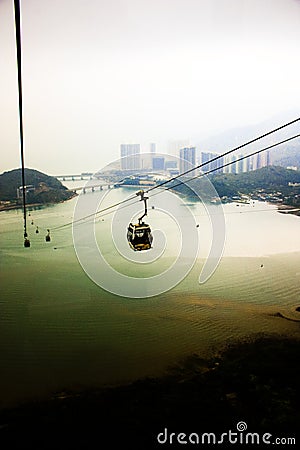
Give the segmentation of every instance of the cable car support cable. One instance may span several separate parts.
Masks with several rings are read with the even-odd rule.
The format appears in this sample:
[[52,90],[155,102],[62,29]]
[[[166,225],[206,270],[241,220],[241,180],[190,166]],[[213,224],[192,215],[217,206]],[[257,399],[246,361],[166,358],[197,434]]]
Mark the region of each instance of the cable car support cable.
[[[221,168],[229,166],[239,161],[243,160],[260,153],[290,141],[299,137],[300,137],[300,133],[291,137],[266,147],[244,156],[236,160],[227,163],[210,170],[206,172],[187,179],[169,187],[164,188],[165,191],[173,189],[176,187],[188,182],[194,179],[200,178],[221,169]],[[136,203],[136,196],[134,196],[107,207],[98,211],[94,213],[78,219],[74,221],[61,225],[52,230],[57,230],[77,223],[96,216],[99,218],[103,217],[114,212],[110,210],[120,205],[121,209],[132,205]],[[157,195],[163,191],[158,191],[157,193],[153,193],[149,198],[150,199]],[[177,179],[184,174],[179,174],[181,175],[175,177],[171,180],[167,180],[167,182]],[[122,204],[128,202],[129,200],[133,200],[133,202],[129,204],[122,206]],[[165,182],[154,187],[160,187],[166,184]],[[144,192],[147,193],[154,189],[150,189]],[[214,161],[219,158],[215,158],[211,161]],[[191,170],[195,170],[198,168],[196,167]],[[204,164],[208,164],[210,161],[209,161]],[[221,155],[218,157],[221,158]]]
[[19,124],[20,142],[21,164],[22,186],[23,211],[24,227],[24,247],[30,247],[30,242],[28,238],[27,229],[26,195],[25,173],[24,154],[24,146],[23,123],[23,108],[22,85],[22,62],[21,39],[21,32],[20,5],[19,0],[14,0],[15,20],[16,42],[17,58],[18,80],[18,89],[19,111]]
[[[14,0],[15,17],[16,39],[17,56],[18,78],[19,113],[20,142],[21,162],[22,186],[23,209],[24,227],[24,246],[29,248],[30,244],[27,232],[26,193],[25,175],[24,152],[23,118],[22,76],[22,63],[21,40],[21,31],[20,4],[19,0]],[[192,168],[174,177],[148,189],[145,193],[148,193],[153,190],[161,187],[208,164],[213,162],[261,139],[287,127],[299,121],[300,117],[287,123],[234,148],[215,157],[206,162]],[[259,153],[268,149],[273,148],[283,143],[287,142],[300,136],[299,134],[275,144],[269,146],[233,161],[222,165],[214,169],[212,169],[204,173],[193,177],[185,181],[189,181],[207,175],[220,169]],[[135,199],[135,197],[130,197],[95,213],[60,226],[53,228],[55,230],[60,229],[103,213],[123,204],[124,203]],[[135,195],[141,195],[141,200],[143,200],[145,205],[145,214],[139,219],[139,223],[146,214],[147,216],[147,207],[146,200],[149,198],[144,196],[144,191],[140,191]],[[172,189],[182,184],[184,182],[180,182],[179,184],[164,189],[167,190]]]
[[164,185],[178,178],[187,174],[208,164],[215,161],[236,151],[261,139],[274,133],[295,123],[299,121],[300,121],[300,117],[298,118],[293,120],[270,131],[234,148],[215,157],[206,162],[192,168],[172,178],[161,183],[160,184],[150,188],[146,191],[147,193]]
[[[258,154],[262,152],[270,149],[282,144],[290,141],[299,137],[300,137],[300,133],[289,138],[283,140],[279,142],[249,154],[239,158],[235,160],[224,164],[208,171],[195,176],[183,181],[181,181],[177,184],[164,188],[166,190],[170,190],[175,188],[176,187],[189,182],[190,181],[195,179],[200,178],[209,174],[217,171],[223,168],[231,165],[250,157]],[[158,194],[157,192],[157,194],[153,194],[150,198]],[[195,167],[195,168],[191,170],[197,170],[197,167]],[[162,186],[160,185],[156,186],[154,188]],[[205,163],[206,164],[210,163],[209,162],[209,161]],[[168,182],[170,181],[172,180],[168,180]],[[150,191],[146,191],[147,193]],[[211,160],[214,161],[215,159]],[[182,176],[182,174],[179,175]],[[166,183],[161,183],[164,184]]]

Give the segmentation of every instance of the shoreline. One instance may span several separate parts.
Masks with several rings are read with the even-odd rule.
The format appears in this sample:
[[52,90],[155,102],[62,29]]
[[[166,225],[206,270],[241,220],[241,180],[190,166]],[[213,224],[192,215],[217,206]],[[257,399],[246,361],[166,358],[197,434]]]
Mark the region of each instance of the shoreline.
[[[78,195],[74,192],[72,196],[67,199],[59,201],[60,202],[42,203],[34,203],[26,204],[26,208],[28,209],[33,208],[45,207],[52,206],[66,202],[72,199]],[[15,205],[0,206],[0,212],[4,211],[15,210],[23,209],[23,205],[21,204],[13,204]]]
[[276,204],[279,213],[288,214],[292,214],[298,216],[300,216],[300,206],[299,208],[289,205],[280,204]]
[[[23,209],[23,205],[9,205],[7,206],[0,206],[0,212],[3,211],[14,210]],[[35,207],[48,206],[53,204],[34,203],[32,204],[28,204],[27,203],[26,208],[33,208]],[[54,204],[56,204],[55,202]]]
[[[275,203],[266,201],[267,204],[277,207],[277,212],[284,214],[291,214],[300,217],[300,207],[298,208],[294,206],[289,205],[280,203]],[[69,198],[65,200],[62,200],[58,202],[48,203],[37,203],[27,204],[26,206],[28,209],[33,208],[52,206],[58,204],[63,203],[67,201],[72,199],[78,195],[77,193],[73,192],[73,195]],[[13,205],[0,205],[0,212],[5,211],[23,209],[23,204],[15,204]],[[234,201],[232,202],[228,202],[222,203],[221,201],[220,205],[225,204],[235,203]],[[123,187],[133,187],[129,185]],[[175,190],[174,193],[179,194]]]

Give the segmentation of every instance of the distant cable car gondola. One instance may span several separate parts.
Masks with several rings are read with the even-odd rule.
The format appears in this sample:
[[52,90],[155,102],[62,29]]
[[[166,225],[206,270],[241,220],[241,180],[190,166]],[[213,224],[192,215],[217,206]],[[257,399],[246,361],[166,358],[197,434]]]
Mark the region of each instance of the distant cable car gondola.
[[50,242],[51,240],[50,234],[50,230],[48,228],[47,231],[47,235],[45,237],[46,242]]
[[146,250],[150,249],[153,239],[150,226],[141,220],[147,215],[147,199],[149,198],[144,196],[144,191],[140,190],[136,195],[140,195],[142,200],[144,201],[145,210],[143,215],[138,219],[138,224],[134,224],[130,223],[128,227],[127,235],[127,239],[130,246],[134,251],[139,251]]

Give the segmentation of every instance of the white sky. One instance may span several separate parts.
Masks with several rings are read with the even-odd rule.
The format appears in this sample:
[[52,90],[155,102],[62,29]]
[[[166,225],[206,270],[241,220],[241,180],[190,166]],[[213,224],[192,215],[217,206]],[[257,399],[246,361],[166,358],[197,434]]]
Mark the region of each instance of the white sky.
[[[149,151],[149,142],[157,142],[157,151],[167,151],[167,141],[177,139],[197,139],[226,129],[255,123],[300,105],[299,75],[300,71],[300,1],[293,0],[22,0],[21,5],[22,14],[25,159],[26,166],[51,174],[72,173],[97,170],[118,157],[120,143],[134,142],[142,144],[142,150]],[[19,147],[17,83],[13,0],[0,0],[0,143],[1,157],[0,172],[20,166]]]

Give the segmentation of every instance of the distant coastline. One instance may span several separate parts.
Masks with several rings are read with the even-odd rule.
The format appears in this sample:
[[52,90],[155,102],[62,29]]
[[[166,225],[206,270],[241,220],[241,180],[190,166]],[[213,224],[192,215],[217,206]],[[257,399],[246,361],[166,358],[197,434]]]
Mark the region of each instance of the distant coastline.
[[[58,202],[41,203],[30,203],[26,204],[26,208],[30,210],[32,207],[32,209],[40,207],[46,207],[54,205],[59,203],[63,203],[73,198],[78,195],[78,194],[74,192],[72,196],[65,200],[62,200]],[[0,212],[4,211],[15,210],[23,209],[23,205],[21,204],[9,204],[5,205],[0,205]]]
[[[300,171],[286,169],[274,166],[268,166],[255,171],[237,174],[216,173],[210,179],[215,188],[218,197],[214,198],[209,197],[206,191],[206,182],[203,177],[196,180],[182,179],[182,183],[174,184],[171,178],[168,189],[184,196],[196,196],[193,188],[194,182],[203,194],[204,201],[215,203],[235,203],[233,202],[246,203],[252,201],[264,201],[269,204],[277,206],[279,213],[300,216]],[[72,198],[77,194],[65,186],[56,178],[32,169],[26,169],[26,201],[28,208],[39,207],[59,203]],[[20,168],[0,174],[0,211],[14,210],[22,208],[22,190]],[[158,178],[152,174],[133,175],[125,177],[122,181],[117,181],[116,176],[121,177],[126,174],[119,173],[110,175],[109,182],[116,187],[139,189],[146,189],[154,187],[165,178]]]
[[[279,203],[275,205],[279,213],[284,214],[291,214],[300,217],[300,208],[296,208],[290,205],[286,204]],[[41,207],[45,207],[53,205],[59,203],[63,203],[73,198],[79,194],[76,193],[74,191],[72,196],[66,200],[61,200],[60,202],[38,203],[30,203],[25,205],[28,209]],[[23,209],[23,204],[13,204],[1,205],[0,203],[0,212],[4,211],[15,210]],[[137,185],[125,185],[121,187],[131,188],[142,187]],[[274,206],[274,203],[270,202],[265,202],[267,203]],[[235,203],[234,201],[226,203]],[[173,191],[177,194],[179,192]]]

